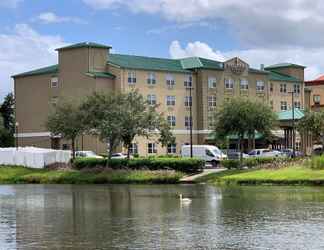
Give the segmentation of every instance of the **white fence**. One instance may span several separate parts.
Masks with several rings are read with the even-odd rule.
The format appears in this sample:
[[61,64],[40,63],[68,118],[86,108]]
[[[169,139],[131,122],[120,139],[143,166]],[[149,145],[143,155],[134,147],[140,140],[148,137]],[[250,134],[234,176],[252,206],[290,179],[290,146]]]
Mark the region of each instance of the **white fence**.
[[30,147],[26,147],[24,148],[18,148],[18,150],[15,148],[0,148],[0,165],[17,165],[31,168],[35,168],[40,169],[52,164],[57,163],[68,163],[71,158],[71,151],[55,150],[38,148]]

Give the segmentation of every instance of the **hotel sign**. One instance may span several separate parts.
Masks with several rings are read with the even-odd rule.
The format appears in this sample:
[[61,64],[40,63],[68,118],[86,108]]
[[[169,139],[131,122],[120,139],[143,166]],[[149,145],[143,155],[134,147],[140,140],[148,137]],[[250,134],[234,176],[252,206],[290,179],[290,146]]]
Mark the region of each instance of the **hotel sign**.
[[246,70],[247,66],[245,63],[238,58],[237,57],[231,60],[226,63],[226,68],[230,69],[232,72],[233,73],[239,75],[241,74]]

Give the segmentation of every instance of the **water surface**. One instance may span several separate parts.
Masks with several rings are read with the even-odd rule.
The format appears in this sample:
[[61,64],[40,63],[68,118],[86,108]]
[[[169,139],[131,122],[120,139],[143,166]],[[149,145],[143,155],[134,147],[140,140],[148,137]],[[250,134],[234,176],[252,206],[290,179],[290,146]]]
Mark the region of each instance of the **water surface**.
[[[324,189],[312,187],[218,187],[203,185],[167,185],[145,186],[123,185],[93,185],[89,186],[55,185],[10,185],[0,187],[0,249],[31,249],[71,249],[75,250],[90,249],[236,249],[244,250],[249,249],[324,249]],[[190,205],[180,204],[177,193],[181,193],[186,197],[193,198]]]

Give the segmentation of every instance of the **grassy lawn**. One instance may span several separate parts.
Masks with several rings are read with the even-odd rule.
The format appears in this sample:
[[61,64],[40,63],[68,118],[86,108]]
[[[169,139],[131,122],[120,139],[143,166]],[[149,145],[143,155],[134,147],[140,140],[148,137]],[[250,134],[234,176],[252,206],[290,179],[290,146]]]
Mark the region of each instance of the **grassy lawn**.
[[108,170],[97,173],[84,172],[76,170],[59,171],[55,170],[39,170],[17,167],[0,166],[0,184],[24,184],[28,183],[39,184],[169,184],[178,183],[183,176],[182,173],[171,171],[137,171],[115,170]]
[[265,184],[282,185],[324,185],[324,170],[313,170],[306,167],[296,166],[275,170],[273,169],[247,170],[230,170],[215,174],[210,175],[205,177],[204,182],[213,183],[235,184],[246,185],[260,185]]

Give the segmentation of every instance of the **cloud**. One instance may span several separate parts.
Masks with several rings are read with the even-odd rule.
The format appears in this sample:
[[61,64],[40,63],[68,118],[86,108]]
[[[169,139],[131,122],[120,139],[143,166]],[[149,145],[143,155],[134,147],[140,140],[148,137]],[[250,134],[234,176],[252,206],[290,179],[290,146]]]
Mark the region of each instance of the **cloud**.
[[206,21],[215,21],[220,20],[227,24],[240,41],[244,47],[270,47],[274,48],[281,47],[299,46],[308,47],[320,47],[324,42],[324,34],[323,30],[324,22],[323,11],[324,13],[324,1],[320,0],[288,0],[284,1],[280,0],[267,1],[261,0],[249,0],[247,1],[235,0],[149,0],[83,0],[83,2],[95,9],[105,9],[128,8],[131,12],[139,13],[158,14],[169,20],[179,23]]
[[13,90],[13,83],[10,77],[11,75],[57,63],[57,55],[54,49],[66,45],[62,37],[58,36],[50,36],[41,34],[37,32],[28,25],[26,24],[19,24],[14,27],[13,32],[0,34],[0,69],[1,67],[0,76],[0,101],[4,95]]
[[307,49],[299,47],[288,49],[276,49],[264,48],[240,50],[224,51],[218,51],[213,49],[207,44],[199,41],[188,43],[184,49],[178,41],[173,41],[169,48],[169,53],[172,58],[181,58],[194,56],[198,56],[215,60],[222,61],[238,56],[250,64],[251,67],[259,68],[261,64],[269,65],[284,62],[290,62],[307,66],[305,73],[306,80],[311,80],[323,73],[324,73],[324,61],[321,59],[324,58],[324,50],[316,48],[314,49]]
[[20,2],[23,2],[23,0],[1,0],[0,3],[0,7],[11,8],[16,8]]
[[[71,22],[72,23],[77,23],[81,24],[82,23],[86,23],[85,21],[79,18],[75,17],[63,17],[59,16],[52,12],[43,12],[45,13],[41,13],[37,18],[37,20],[41,21],[41,22],[46,24],[59,23]],[[34,21],[36,21],[35,19]]]

